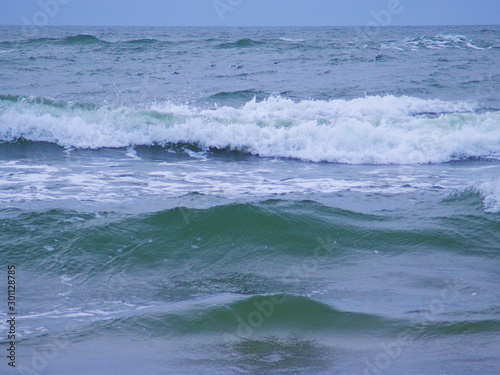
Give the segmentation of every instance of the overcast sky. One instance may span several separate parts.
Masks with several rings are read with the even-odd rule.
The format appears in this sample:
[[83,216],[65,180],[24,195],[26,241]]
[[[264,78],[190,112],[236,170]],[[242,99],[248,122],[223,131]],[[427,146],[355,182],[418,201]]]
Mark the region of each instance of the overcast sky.
[[0,0],[0,24],[71,25],[183,26],[337,26],[354,25],[359,26],[379,24],[388,25],[491,25],[500,23],[500,0],[140,0]]

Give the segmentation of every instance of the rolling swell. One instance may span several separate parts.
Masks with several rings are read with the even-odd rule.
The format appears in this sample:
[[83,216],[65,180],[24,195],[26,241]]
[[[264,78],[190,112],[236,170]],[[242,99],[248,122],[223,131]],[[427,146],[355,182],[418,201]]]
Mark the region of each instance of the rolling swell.
[[[271,335],[289,332],[325,331],[350,334],[366,334],[384,328],[389,332],[395,333],[401,330],[396,320],[375,315],[343,311],[327,304],[304,296],[281,294],[242,296],[231,294],[223,294],[205,298],[174,303],[168,303],[147,308],[143,313],[137,313],[97,322],[87,329],[88,333],[97,334],[108,331],[126,330],[132,335],[137,331],[139,338],[146,330],[148,338],[163,337],[169,337],[181,335],[214,333],[225,334],[224,339],[231,340],[246,339],[259,334]],[[266,316],[262,320],[262,324],[252,328],[247,324],[247,329],[237,329],[242,319],[247,320],[250,313],[264,311]]]
[[[90,34],[79,34],[56,38],[46,37],[27,39],[16,41],[12,41],[8,40],[4,41],[0,41],[0,45],[13,46],[17,44],[34,46],[39,45],[48,45],[46,44],[71,46],[86,45],[144,45],[171,44],[183,44],[190,43],[209,44],[213,42],[222,41],[221,39],[187,39],[182,41],[162,40],[154,38],[145,38],[124,40],[112,41],[105,40]],[[231,42],[217,43],[214,48],[228,49],[237,48],[246,48],[261,45],[266,43],[265,41],[253,40],[249,38],[244,38]]]
[[86,34],[80,34],[58,38],[53,38],[47,37],[27,39],[22,40],[18,41],[8,41],[0,42],[0,44],[8,43],[11,47],[17,44],[37,46],[38,45],[45,45],[49,44],[58,45],[74,45],[97,44],[107,44],[109,43],[96,37],[92,35]]
[[74,36],[69,36],[62,39],[59,41],[63,44],[69,45],[82,44],[106,44],[107,42],[96,37],[92,35],[82,34]]
[[95,110],[99,108],[99,106],[95,104],[91,103],[77,102],[70,102],[54,100],[49,98],[35,97],[31,96],[15,95],[0,95],[0,102],[22,103],[36,105],[41,105],[61,109],[70,109],[74,108],[91,110]]
[[[146,38],[112,41],[108,41],[91,34],[77,34],[58,38],[44,37],[23,39],[16,41],[8,40],[0,41],[0,45],[8,46],[25,45],[44,45],[48,44],[59,45],[82,45],[89,44],[112,45],[156,45],[160,43],[180,44],[195,43],[203,47],[212,46],[217,49],[243,49],[266,45],[280,50],[284,48],[305,50],[316,49],[325,49],[315,40],[288,37],[268,38],[257,38],[244,37],[230,42],[225,38],[200,38],[194,37],[181,41],[165,40],[161,38]],[[446,34],[424,34],[417,37],[407,38],[400,40],[389,39],[371,43],[371,47],[379,51],[386,49],[403,50],[438,50],[451,49],[474,50],[485,50],[498,49],[499,45],[490,39],[470,39],[464,35]],[[365,38],[358,38],[359,35],[353,34],[352,42],[344,43],[339,41],[328,43],[329,50],[339,50],[354,48],[366,48]]]
[[[155,303],[126,311],[108,311],[104,319],[96,310],[81,310],[78,324],[72,330],[62,333],[68,337],[78,340],[110,335],[124,335],[134,341],[171,338],[198,335],[206,336],[215,335],[214,341],[218,343],[232,343],[266,337],[280,338],[295,337],[299,335],[307,337],[325,334],[352,337],[371,337],[382,332],[388,337],[398,337],[401,333],[413,342],[430,336],[437,337],[456,336],[464,334],[490,333],[494,334],[500,330],[500,320],[491,318],[468,320],[426,320],[423,316],[409,317],[393,317],[374,314],[342,310],[331,304],[301,295],[284,294],[239,295],[226,293],[176,302]],[[63,319],[75,313],[74,310],[67,314],[62,311],[47,314],[52,318]]]
[[263,100],[270,96],[269,94],[258,90],[239,90],[241,91],[225,92],[219,92],[210,96],[209,99],[216,100],[223,100],[232,99],[250,101],[255,98],[259,100]]
[[128,40],[123,43],[132,44],[136,44],[140,45],[145,44],[155,44],[161,41],[157,40],[159,39],[150,38],[146,38],[144,39],[140,39]]
[[41,46],[47,45],[62,46],[103,45],[114,45],[118,46],[123,45],[131,45],[142,46],[164,44],[162,45],[185,43],[190,41],[179,42],[175,42],[150,38],[132,39],[128,40],[112,41],[105,40],[93,35],[87,34],[79,34],[56,38],[47,37],[27,39],[16,41],[0,41],[0,45],[11,47],[18,45]]
[[[497,257],[500,225],[495,216],[485,215],[479,208],[475,214],[453,217],[437,217],[424,223],[417,218],[408,222],[409,228],[401,228],[398,216],[371,215],[332,208],[310,201],[271,201],[255,204],[233,204],[201,210],[178,208],[155,213],[131,216],[111,213],[91,214],[57,210],[27,213],[0,220],[3,230],[1,237],[6,249],[3,256],[33,269],[46,269],[50,272],[67,272],[86,280],[102,273],[128,271],[142,269],[151,273],[158,267],[186,268],[192,272],[205,272],[207,266],[216,269],[236,270],[261,258],[283,264],[321,257],[322,263],[332,265],[341,264],[373,253],[372,249],[381,249],[385,254],[424,253],[431,248],[434,252],[476,256],[493,259]],[[212,283],[211,292],[223,292],[230,278]],[[233,292],[246,293],[242,282],[242,288]],[[40,244],[34,247],[27,243]]]
[[248,38],[244,38],[238,40],[234,42],[222,43],[216,46],[219,48],[223,49],[240,48],[246,48],[253,47],[255,46],[264,44],[266,42],[260,41],[256,41]]
[[[25,324],[46,325],[48,320],[62,322],[78,316],[77,327],[60,333],[74,341],[121,335],[133,341],[187,337],[213,338],[214,343],[237,343],[269,337],[285,339],[298,335],[315,339],[328,336],[368,339],[383,333],[385,338],[397,338],[402,332],[414,340],[449,337],[475,333],[496,334],[500,329],[496,307],[439,314],[427,311],[407,311],[392,307],[368,311],[364,307],[337,299],[336,293],[315,295],[297,288],[297,278],[304,278],[304,272],[288,276],[282,271],[315,259],[322,265],[318,270],[326,278],[346,267],[345,277],[364,277],[352,274],[351,264],[373,256],[373,249],[381,249],[372,267],[381,267],[392,259],[411,253],[409,269],[414,270],[411,260],[446,254],[488,260],[498,257],[500,223],[495,215],[486,215],[478,208],[477,192],[472,197],[459,195],[443,201],[439,216],[411,217],[398,214],[367,214],[325,206],[312,201],[271,200],[259,203],[231,204],[202,209],[177,208],[149,214],[128,215],[109,212],[91,213],[58,210],[18,213],[8,212],[0,221],[1,262],[9,261],[34,277],[43,277],[51,291],[61,289],[61,281],[71,284],[61,291],[78,295],[79,304],[70,308],[59,307],[54,311],[41,311],[41,317],[23,317]],[[475,214],[446,216],[444,208],[457,204],[472,208]],[[316,288],[326,282],[315,279],[316,272],[306,273]],[[460,296],[469,295],[467,288]],[[41,334],[31,332],[28,337]]]

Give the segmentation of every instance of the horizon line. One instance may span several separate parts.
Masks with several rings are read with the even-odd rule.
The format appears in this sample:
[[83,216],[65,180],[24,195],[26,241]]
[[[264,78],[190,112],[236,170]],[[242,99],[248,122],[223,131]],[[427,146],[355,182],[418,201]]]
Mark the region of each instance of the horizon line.
[[422,24],[400,25],[379,25],[375,26],[367,25],[87,25],[81,24],[41,25],[9,24],[0,24],[0,26],[14,26],[34,28],[66,27],[169,27],[173,28],[184,27],[218,27],[233,28],[270,27],[268,28],[277,27],[353,27],[374,28],[372,27],[380,28],[403,27],[442,27],[449,26],[447,27],[482,26],[500,26],[500,24]]

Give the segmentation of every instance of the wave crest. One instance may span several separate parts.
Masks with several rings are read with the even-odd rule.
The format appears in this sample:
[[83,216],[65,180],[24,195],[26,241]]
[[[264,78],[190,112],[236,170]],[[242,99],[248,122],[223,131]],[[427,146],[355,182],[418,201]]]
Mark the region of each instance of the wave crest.
[[251,47],[259,44],[263,44],[264,42],[259,41],[255,41],[251,39],[247,38],[243,38],[234,42],[224,43],[218,45],[219,48],[242,48]]
[[266,157],[294,158],[308,161],[356,164],[400,164],[437,163],[474,158],[500,158],[500,112],[476,113],[471,103],[421,99],[411,97],[377,96],[347,100],[306,100],[298,102],[274,96],[260,102],[254,99],[239,108],[227,107],[203,109],[192,106],[166,103],[142,111],[122,106],[118,108],[55,104],[49,100],[6,97],[0,98],[0,141],[13,142],[22,139],[38,142],[51,142],[65,147],[88,148],[125,147],[139,145],[153,145],[190,144],[204,148],[236,150]]
[[500,212],[500,177],[496,181],[492,181],[486,182],[480,185],[479,190],[481,194],[484,198],[483,203],[484,201],[485,211],[487,212],[496,213]]
[[105,42],[92,35],[82,34],[79,35],[66,37],[62,41],[66,44],[94,44],[105,43]]

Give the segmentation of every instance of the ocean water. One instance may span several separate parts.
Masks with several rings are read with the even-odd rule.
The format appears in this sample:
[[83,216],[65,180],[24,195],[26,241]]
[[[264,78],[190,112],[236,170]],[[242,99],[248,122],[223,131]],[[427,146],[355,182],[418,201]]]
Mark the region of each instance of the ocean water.
[[1,297],[1,374],[499,374],[500,361],[500,27],[280,28],[95,28],[58,27],[34,29],[0,26],[0,263],[5,277],[8,265],[16,265],[17,353],[15,370],[7,365],[7,287]]

